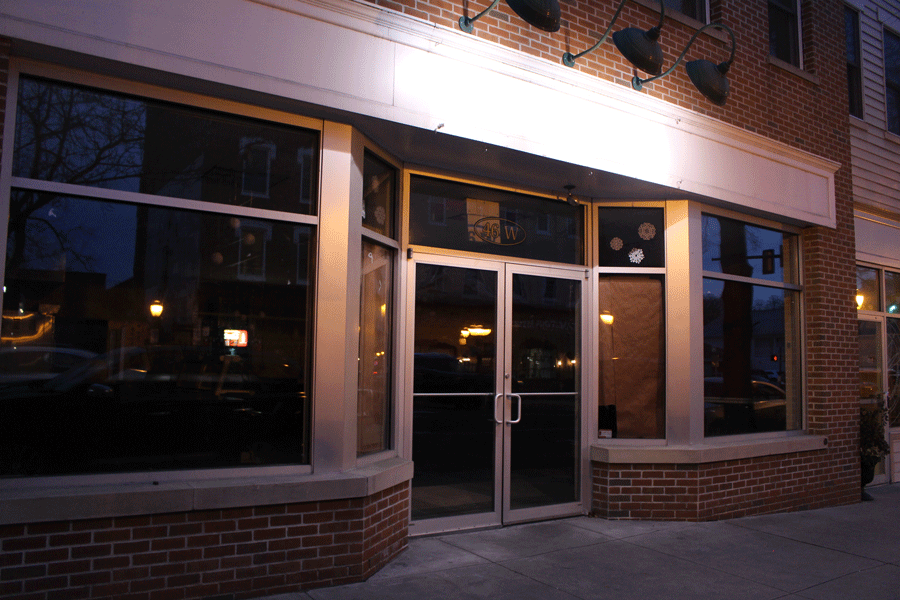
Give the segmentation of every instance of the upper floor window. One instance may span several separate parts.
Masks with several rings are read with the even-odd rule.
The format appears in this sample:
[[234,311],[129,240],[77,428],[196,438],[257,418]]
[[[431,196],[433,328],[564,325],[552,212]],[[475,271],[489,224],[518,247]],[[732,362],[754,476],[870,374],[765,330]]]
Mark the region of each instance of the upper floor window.
[[791,64],[801,68],[799,24],[800,17],[799,0],[769,0],[768,9],[770,54],[778,59]]
[[859,12],[848,6],[844,6],[846,50],[847,70],[849,105],[849,111],[851,115],[859,118],[863,118],[862,89],[862,73],[859,28]]
[[884,59],[886,94],[887,130],[900,136],[900,36],[885,29],[884,34]]
[[704,23],[708,22],[708,4],[707,0],[664,0],[665,9],[672,9],[692,18]]

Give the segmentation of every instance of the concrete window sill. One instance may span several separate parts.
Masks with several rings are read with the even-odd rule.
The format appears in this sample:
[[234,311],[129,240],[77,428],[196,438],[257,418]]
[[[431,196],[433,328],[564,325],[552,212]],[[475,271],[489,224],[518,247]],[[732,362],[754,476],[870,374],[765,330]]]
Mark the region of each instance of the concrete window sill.
[[398,458],[392,458],[341,473],[240,477],[191,481],[172,481],[87,485],[63,485],[56,487],[30,484],[28,480],[6,480],[0,483],[0,525],[68,520],[103,518],[201,510],[210,510],[275,504],[325,501],[369,496],[411,479],[413,472],[413,462]]
[[591,461],[612,464],[700,464],[809,451],[821,450],[827,447],[827,437],[814,435],[795,436],[774,438],[755,441],[736,441],[710,440],[701,444],[691,445],[639,446],[606,445],[596,442],[591,448]]

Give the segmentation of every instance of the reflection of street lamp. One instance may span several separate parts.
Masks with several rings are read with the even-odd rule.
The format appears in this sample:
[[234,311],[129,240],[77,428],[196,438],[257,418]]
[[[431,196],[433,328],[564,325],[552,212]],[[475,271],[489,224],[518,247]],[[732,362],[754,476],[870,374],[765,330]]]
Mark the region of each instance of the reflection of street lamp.
[[480,325],[467,326],[467,330],[471,336],[485,336],[490,335],[492,330],[489,328],[485,328]]
[[151,304],[149,308],[151,316],[156,318],[160,317],[163,311],[164,307],[160,300],[154,300]]
[[613,315],[609,314],[602,314],[601,313],[600,318],[603,323],[607,325],[612,325],[614,321],[614,319]]
[[857,305],[858,310],[861,309],[864,303],[865,299],[864,295],[861,293],[857,293],[856,297],[855,297]]

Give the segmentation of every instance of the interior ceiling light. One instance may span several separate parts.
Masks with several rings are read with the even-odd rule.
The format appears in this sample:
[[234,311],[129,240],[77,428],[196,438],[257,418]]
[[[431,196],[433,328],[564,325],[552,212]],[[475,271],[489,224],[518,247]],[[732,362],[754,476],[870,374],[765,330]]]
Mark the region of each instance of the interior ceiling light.
[[[560,8],[558,0],[507,0],[507,3],[517,15],[531,25],[546,32],[557,32],[560,28]],[[459,18],[459,28],[469,34],[473,31],[474,22],[499,5],[499,0],[494,0],[488,8],[471,18],[463,16]]]
[[717,65],[706,59],[690,61],[685,65],[685,69],[691,81],[700,92],[716,105],[723,106],[726,102],[730,92],[728,80],[726,76],[734,59],[736,46],[734,33],[730,28],[720,23],[710,23],[696,32],[674,64],[668,70],[661,74],[647,79],[642,79],[635,75],[632,80],[632,85],[635,90],[640,90],[644,84],[666,76],[672,72],[683,60],[688,50],[701,32],[712,27],[725,31],[731,37],[731,53],[728,60]]

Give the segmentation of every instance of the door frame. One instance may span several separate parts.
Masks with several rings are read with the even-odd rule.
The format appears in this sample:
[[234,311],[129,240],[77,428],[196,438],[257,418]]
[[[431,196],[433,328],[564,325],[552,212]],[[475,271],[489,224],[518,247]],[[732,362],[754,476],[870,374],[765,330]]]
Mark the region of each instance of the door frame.
[[[578,385],[579,403],[579,455],[577,461],[580,500],[570,503],[511,510],[507,483],[509,467],[509,437],[506,431],[497,434],[494,452],[494,512],[454,516],[415,521],[410,519],[409,534],[414,537],[467,529],[490,528],[523,522],[585,514],[589,505],[590,476],[589,425],[592,404],[587,401],[591,387],[589,372],[584,366],[594,364],[589,325],[593,295],[589,269],[579,265],[563,265],[552,263],[531,263],[520,259],[510,260],[494,256],[477,257],[433,249],[417,250],[410,249],[407,254],[405,334],[406,353],[402,376],[403,400],[400,405],[404,430],[404,455],[412,458],[414,352],[415,345],[416,265],[420,263],[493,271],[497,274],[497,352],[497,366],[495,370],[495,392],[507,391],[504,374],[508,369],[499,367],[501,363],[506,366],[512,341],[512,277],[517,274],[551,277],[581,281],[580,337],[581,367]],[[504,398],[503,423],[496,426],[507,428],[512,404]]]

